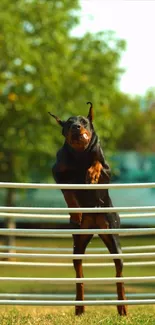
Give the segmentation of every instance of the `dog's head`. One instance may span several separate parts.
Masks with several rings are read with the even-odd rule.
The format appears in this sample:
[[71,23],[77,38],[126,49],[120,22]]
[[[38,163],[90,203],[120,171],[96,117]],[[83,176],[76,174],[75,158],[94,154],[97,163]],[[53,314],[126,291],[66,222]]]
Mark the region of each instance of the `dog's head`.
[[89,102],[86,104],[90,104],[90,107],[89,112],[87,117],[82,116],[78,116],[70,117],[67,121],[63,121],[61,120],[56,116],[50,113],[49,114],[56,119],[57,123],[62,127],[62,133],[65,137],[67,142],[74,150],[79,151],[84,151],[88,146],[91,140],[93,132],[93,123],[92,125],[93,117],[93,109],[92,104],[93,103]]

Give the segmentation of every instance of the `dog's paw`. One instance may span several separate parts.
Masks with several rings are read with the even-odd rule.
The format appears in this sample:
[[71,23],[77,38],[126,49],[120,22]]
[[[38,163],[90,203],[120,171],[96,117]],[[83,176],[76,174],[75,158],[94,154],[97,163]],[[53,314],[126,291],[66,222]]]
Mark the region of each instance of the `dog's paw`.
[[99,181],[99,179],[101,175],[101,171],[103,168],[101,164],[102,163],[97,162],[99,163],[97,163],[89,168],[87,172],[86,179],[86,183],[97,184]]

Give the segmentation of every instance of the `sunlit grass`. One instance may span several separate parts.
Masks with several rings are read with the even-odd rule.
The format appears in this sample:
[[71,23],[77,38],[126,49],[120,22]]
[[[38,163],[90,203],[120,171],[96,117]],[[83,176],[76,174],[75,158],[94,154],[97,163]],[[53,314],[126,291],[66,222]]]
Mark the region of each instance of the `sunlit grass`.
[[74,307],[49,307],[18,307],[14,308],[10,307],[0,307],[0,324],[3,325],[80,325],[119,325],[155,325],[155,306],[130,306],[128,309],[128,317],[121,317],[117,315],[116,307],[87,307],[84,315],[80,316],[74,316]]

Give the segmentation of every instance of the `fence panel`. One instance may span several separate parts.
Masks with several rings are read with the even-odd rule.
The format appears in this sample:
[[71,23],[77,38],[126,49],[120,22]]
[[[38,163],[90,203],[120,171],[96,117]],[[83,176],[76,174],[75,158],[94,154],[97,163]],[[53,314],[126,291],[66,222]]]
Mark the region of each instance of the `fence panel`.
[[[54,208],[6,207],[0,207],[0,217],[10,220],[10,224],[9,228],[0,228],[0,235],[9,237],[8,245],[0,245],[0,251],[5,251],[0,253],[0,265],[31,267],[72,267],[72,262],[43,262],[17,261],[18,258],[60,259],[81,259],[85,260],[94,259],[102,259],[104,260],[117,258],[130,259],[134,259],[134,261],[123,262],[125,266],[155,266],[155,245],[139,246],[125,247],[122,254],[107,254],[102,254],[108,250],[102,248],[92,249],[88,250],[88,254],[82,254],[76,255],[72,254],[72,250],[68,248],[59,249],[60,253],[56,253],[57,249],[53,248],[27,247],[16,247],[15,242],[15,236],[22,236],[26,237],[31,236],[36,237],[53,237],[57,235],[62,236],[76,234],[104,234],[137,235],[145,234],[146,235],[155,234],[155,228],[123,229],[16,229],[14,225],[14,219],[19,217],[25,219],[46,218],[51,220],[60,218],[60,213],[62,219],[68,220],[70,216],[63,213],[76,212],[87,212],[96,213],[104,212],[108,213],[116,211],[121,213],[120,218],[140,218],[155,217],[155,206],[122,207],[102,208]],[[75,295],[53,294],[36,294],[0,293],[0,305],[34,305],[57,306],[75,306]],[[60,278],[14,277],[0,277],[0,282],[16,282],[49,283],[70,284],[72,283],[111,284],[119,282],[130,283],[155,283],[155,276],[145,276],[141,277],[137,276],[136,277],[110,278]],[[48,184],[26,183],[14,183],[0,182],[0,188],[19,188],[24,189],[29,188],[34,189],[38,188],[47,189],[99,189],[142,188],[155,188],[155,183],[116,184],[68,184]],[[111,300],[111,298],[116,298],[116,294],[99,294],[97,295],[86,295],[90,300],[80,301],[76,301],[76,305],[122,305],[125,301],[117,300]],[[129,293],[127,297],[126,305],[146,305],[155,303],[155,294],[147,293],[139,293],[135,294]],[[87,267],[111,267],[115,264],[111,262],[104,262],[100,263],[82,263]],[[28,251],[28,253],[18,252],[15,251]],[[15,261],[9,261],[10,258],[15,258]],[[41,251],[45,253],[34,253],[34,251],[39,252]],[[101,298],[98,300],[92,300],[94,298]],[[135,259],[139,259],[143,261],[135,261]],[[96,253],[97,251],[103,253]],[[7,261],[2,259],[8,259]],[[105,298],[105,300],[100,299]]]

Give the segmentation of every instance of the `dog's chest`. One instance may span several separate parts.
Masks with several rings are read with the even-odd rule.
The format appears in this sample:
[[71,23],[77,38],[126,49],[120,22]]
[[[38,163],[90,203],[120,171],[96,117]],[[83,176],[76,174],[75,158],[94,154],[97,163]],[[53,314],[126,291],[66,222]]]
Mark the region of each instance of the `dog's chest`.
[[82,154],[77,154],[73,156],[71,160],[73,165],[77,171],[77,172],[80,171],[80,173],[83,169],[83,172],[87,170],[93,163],[93,156],[90,152],[89,154],[87,153],[80,153]]

